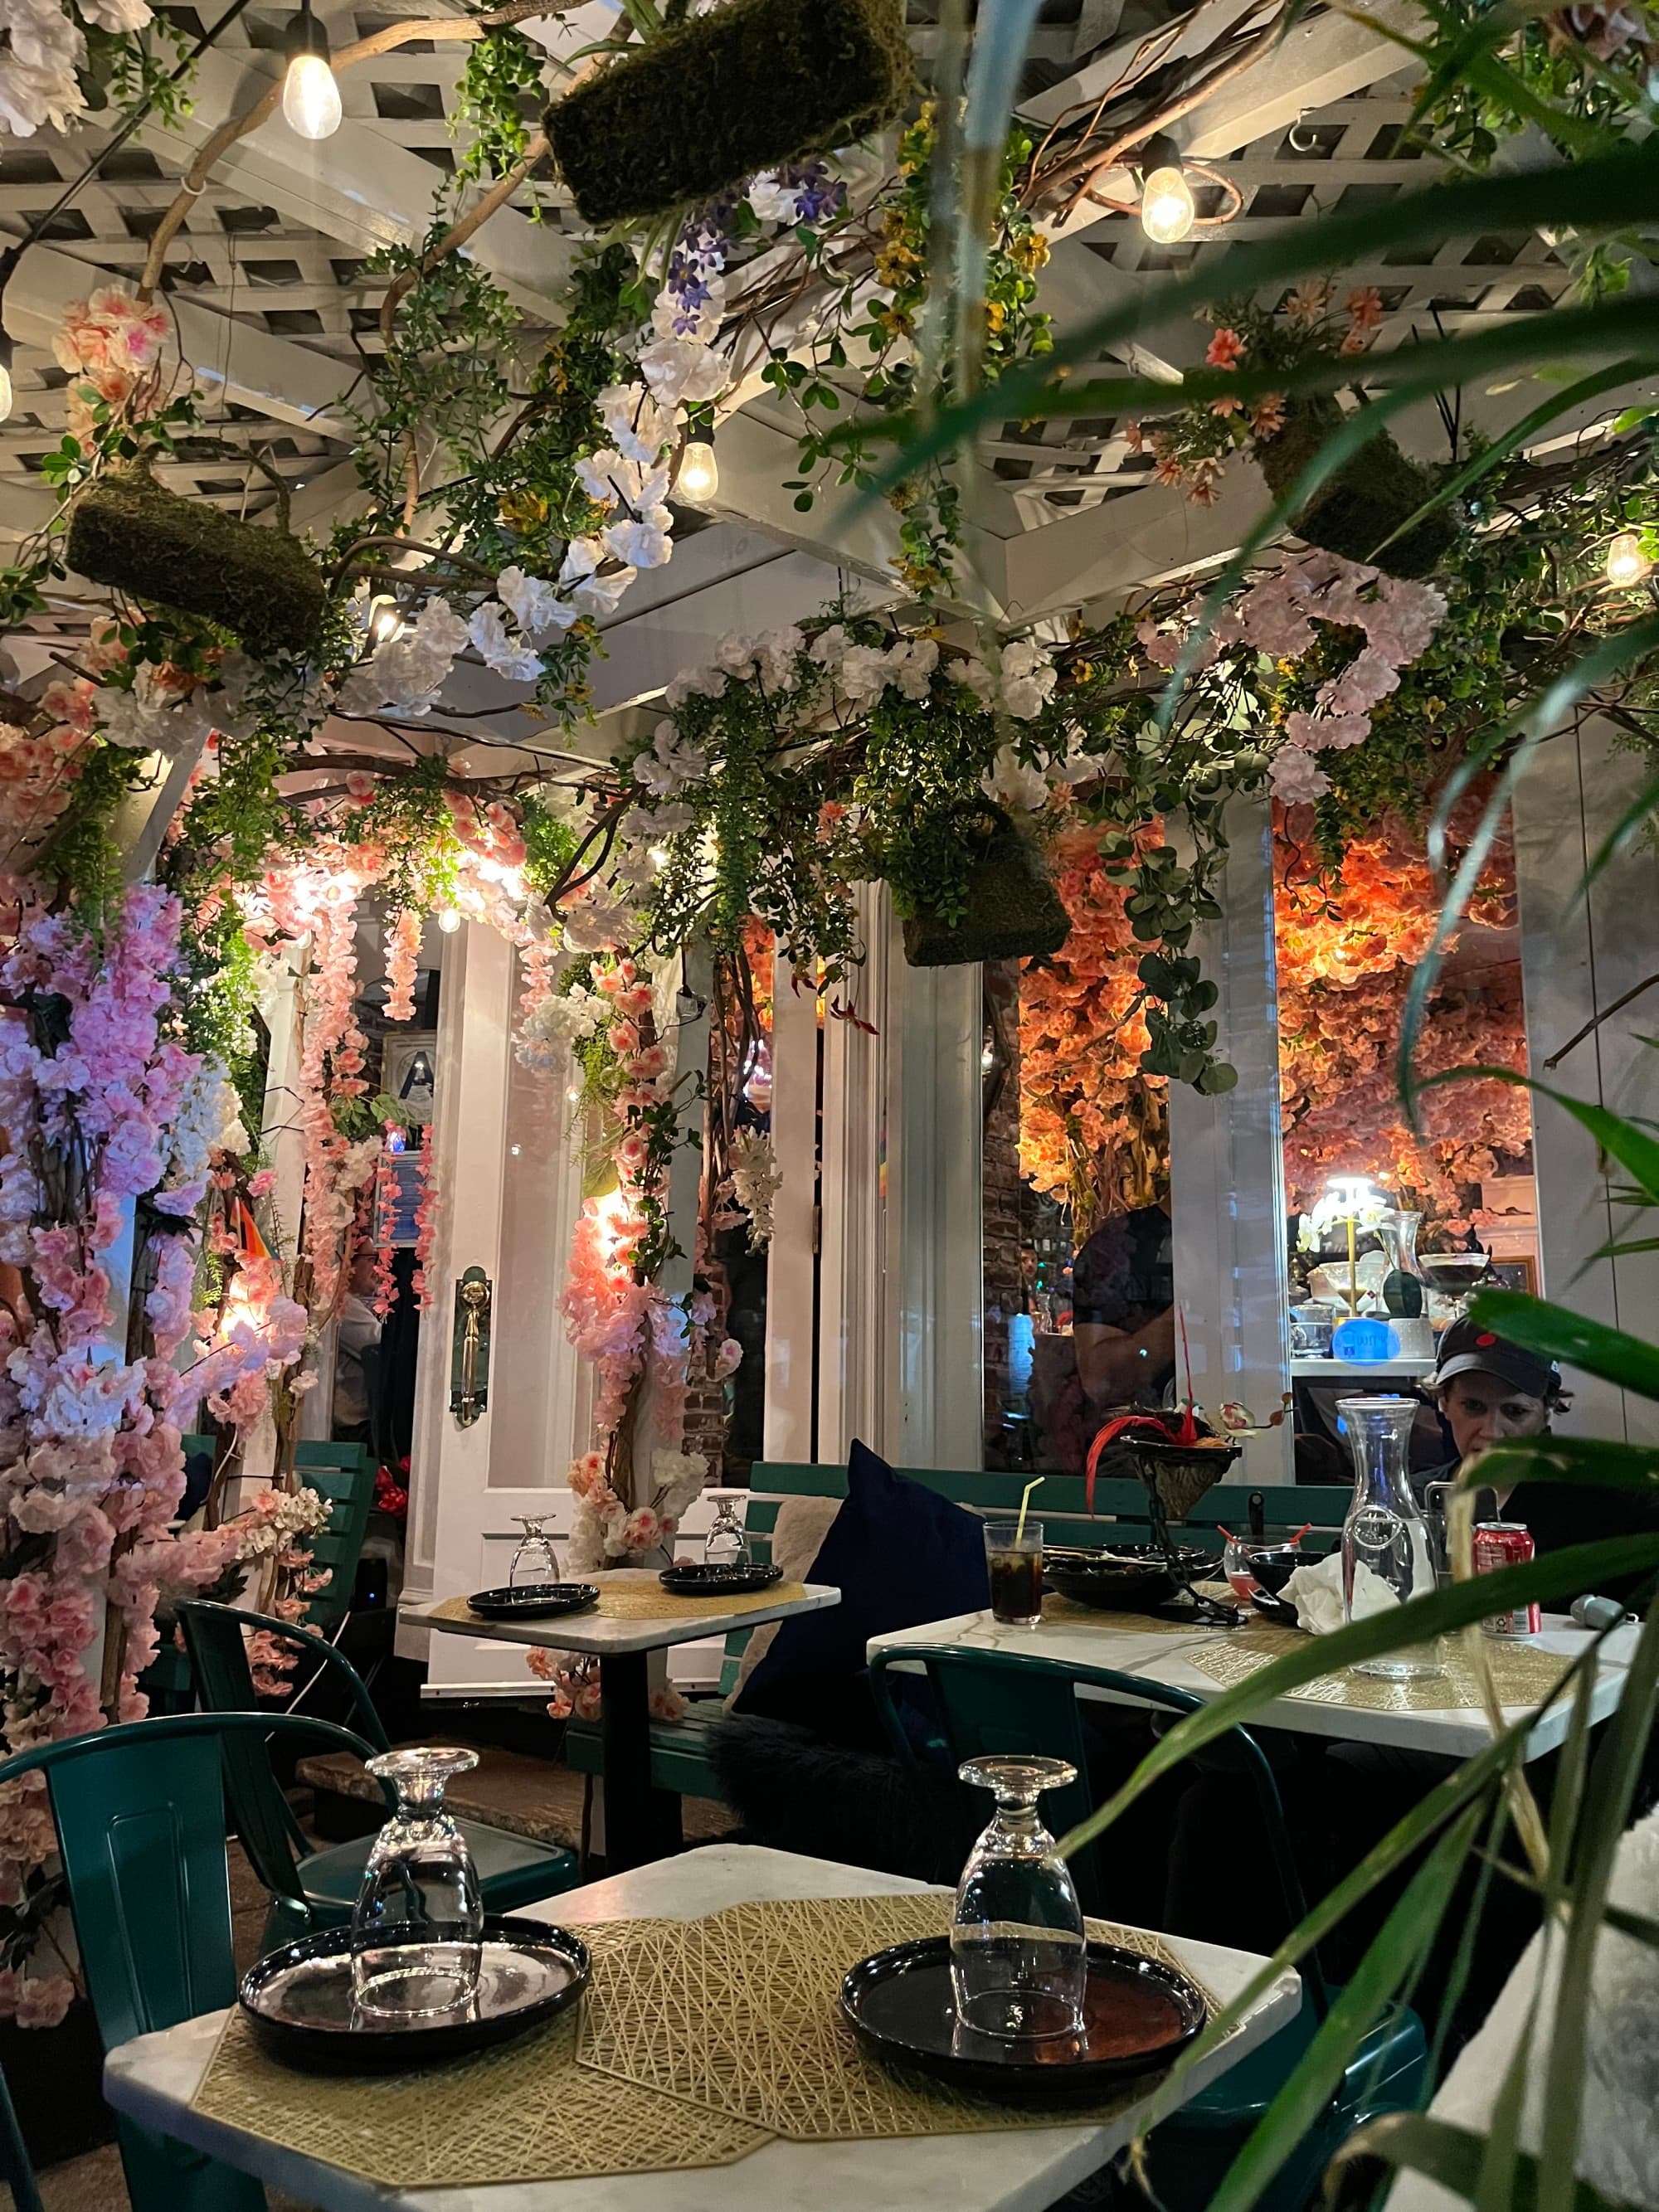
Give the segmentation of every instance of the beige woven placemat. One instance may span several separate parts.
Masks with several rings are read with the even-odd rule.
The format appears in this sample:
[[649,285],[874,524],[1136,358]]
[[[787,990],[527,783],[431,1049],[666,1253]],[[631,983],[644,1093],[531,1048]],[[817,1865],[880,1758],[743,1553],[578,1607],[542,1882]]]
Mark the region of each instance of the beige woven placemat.
[[1193,1624],[1176,1622],[1146,1614],[1103,1610],[1067,1598],[1054,1591],[1044,1591],[1041,1617],[1044,1626],[1075,1625],[1119,1633],[1151,1636],[1170,1635],[1191,1637],[1200,1631]]
[[[1392,1680],[1343,1668],[1285,1693],[1289,1698],[1360,1711],[1391,1712],[1480,1709],[1485,1702],[1478,1672],[1461,1637],[1440,1638],[1443,1674]],[[1226,1688],[1236,1686],[1289,1652],[1306,1649],[1308,1637],[1301,1631],[1257,1619],[1243,1629],[1194,1646],[1182,1655],[1184,1662]],[[1571,1662],[1566,1656],[1494,1638],[1486,1646],[1500,1703],[1506,1707],[1528,1707],[1545,1702],[1559,1686]]]
[[[705,2110],[735,2115],[794,2141],[862,2140],[1103,2123],[1146,2094],[1144,2078],[1100,2105],[1055,2112],[1018,2109],[958,2094],[937,2081],[910,2078],[864,2057],[838,2013],[839,1985],[851,1964],[890,1944],[947,1932],[953,1900],[944,1895],[784,1901],[742,1905],[689,1923],[655,1923],[628,1943],[623,1966],[591,1991],[584,2010],[580,2051],[583,2064]],[[1158,1937],[1091,1922],[1091,1933],[1190,1971]]]
[[[805,1584],[782,1581],[763,1590],[708,1598],[695,1598],[671,1593],[653,1583],[612,1584],[600,1579],[601,1594],[597,1605],[568,1616],[554,1617],[535,1626],[546,1629],[550,1639],[564,1618],[574,1625],[601,1619],[617,1620],[694,1620],[705,1612],[712,1616],[740,1613],[800,1601],[809,1595]],[[497,1626],[473,1611],[465,1595],[448,1599],[430,1608],[429,1619]]]
[[[735,2113],[671,2100],[578,2063],[579,2016],[574,2009],[522,2039],[472,2058],[403,2075],[325,2077],[299,2073],[276,2063],[259,2049],[243,2015],[233,2012],[195,2098],[193,2109],[247,2133],[393,2188],[468,2187],[513,2181],[567,2179],[730,2164],[746,2156],[770,2138]],[[635,1922],[580,1929],[593,1955],[596,1989],[627,1961],[629,1937],[658,1923]]]

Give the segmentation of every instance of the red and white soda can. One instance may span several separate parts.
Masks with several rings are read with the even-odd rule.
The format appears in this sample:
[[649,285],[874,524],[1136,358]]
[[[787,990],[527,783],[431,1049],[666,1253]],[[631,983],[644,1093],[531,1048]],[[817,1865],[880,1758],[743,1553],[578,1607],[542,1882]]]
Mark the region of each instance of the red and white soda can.
[[[1473,1567],[1477,1576],[1524,1564],[1534,1558],[1536,1545],[1524,1524],[1495,1522],[1477,1523],[1473,1533]],[[1541,1610],[1536,1601],[1481,1621],[1483,1632],[1495,1638],[1512,1638],[1538,1633],[1541,1628]]]

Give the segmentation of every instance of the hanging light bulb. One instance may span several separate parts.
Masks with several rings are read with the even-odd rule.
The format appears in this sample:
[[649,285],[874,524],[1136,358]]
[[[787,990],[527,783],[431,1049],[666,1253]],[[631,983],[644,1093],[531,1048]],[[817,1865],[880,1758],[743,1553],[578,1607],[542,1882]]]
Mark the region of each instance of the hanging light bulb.
[[1641,582],[1647,575],[1653,564],[1644,553],[1639,535],[1632,530],[1618,533],[1610,542],[1606,556],[1605,569],[1607,581],[1616,588],[1629,588]]
[[331,65],[329,41],[325,29],[313,15],[309,0],[303,0],[299,14],[290,28],[285,42],[287,65],[283,96],[283,117],[298,136],[314,142],[329,137],[339,128],[343,112],[338,86]]
[[720,477],[714,446],[712,410],[700,421],[694,416],[688,427],[690,434],[684,448],[675,477],[674,492],[677,498],[688,504],[702,506],[710,503],[718,494]]
[[459,931],[461,926],[462,917],[459,911],[449,906],[438,910],[436,916],[437,926],[443,933],[453,934]]
[[1161,133],[1147,142],[1142,177],[1140,216],[1144,232],[1151,242],[1163,246],[1180,242],[1190,234],[1196,216],[1195,201],[1182,167],[1178,148],[1169,136]]
[[390,593],[376,595],[369,603],[368,631],[371,641],[377,646],[392,643],[401,635],[404,627],[404,618],[394,598]]
[[10,372],[13,350],[12,340],[0,330],[0,422],[9,418],[12,411],[14,402],[14,387]]

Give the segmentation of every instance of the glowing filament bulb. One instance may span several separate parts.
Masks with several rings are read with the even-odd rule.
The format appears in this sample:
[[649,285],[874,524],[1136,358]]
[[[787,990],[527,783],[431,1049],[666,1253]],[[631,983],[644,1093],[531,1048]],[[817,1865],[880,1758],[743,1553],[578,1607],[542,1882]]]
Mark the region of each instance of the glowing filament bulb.
[[438,927],[445,934],[453,934],[461,927],[462,917],[459,911],[449,906],[437,911],[436,919]]
[[1628,588],[1640,583],[1649,573],[1652,564],[1644,553],[1638,532],[1628,531],[1617,534],[1608,545],[1605,565],[1607,581],[1616,588]]
[[682,501],[693,505],[706,505],[717,495],[720,480],[718,465],[712,443],[702,439],[692,439],[684,447],[675,480],[675,494]]
[[1154,169],[1145,177],[1142,188],[1140,215],[1144,230],[1150,241],[1163,246],[1176,244],[1188,236],[1195,218],[1195,204],[1190,187],[1179,167],[1168,166]]
[[312,142],[330,137],[339,127],[343,114],[339,89],[331,66],[327,32],[314,18],[307,0],[289,33],[287,46],[288,61],[282,100],[284,118],[295,134]]

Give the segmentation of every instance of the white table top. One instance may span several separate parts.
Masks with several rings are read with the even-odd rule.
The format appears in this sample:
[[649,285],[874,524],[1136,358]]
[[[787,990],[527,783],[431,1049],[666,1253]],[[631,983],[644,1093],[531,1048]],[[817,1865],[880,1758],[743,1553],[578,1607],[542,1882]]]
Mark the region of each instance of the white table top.
[[[842,1593],[834,1586],[806,1584],[802,1596],[735,1610],[713,1602],[689,1603],[685,1616],[634,1620],[610,1619],[591,1611],[538,1621],[488,1622],[434,1617],[434,1607],[448,1600],[400,1606],[399,1620],[410,1626],[495,1641],[599,1655],[638,1653],[724,1635],[731,1630],[757,1626],[839,1604]],[[659,1588],[657,1569],[605,1570],[600,1585]]]
[[[391,2191],[196,2114],[188,2103],[207,2067],[225,2014],[217,2013],[118,2045],[106,2058],[104,2091],[112,2106],[144,2124],[211,2154],[326,2212],[824,2212],[851,2206],[933,2212],[1041,2212],[1131,2140],[1139,2106],[1105,2126],[1078,2125],[890,2141],[804,2144],[776,2140],[734,2166],[560,2182],[501,2184],[470,2190]],[[918,1891],[926,1886],[901,1878],[771,1850],[725,1844],[696,1850],[520,1910],[567,1925],[638,1916],[691,1919],[743,1901],[785,1898],[888,1895]],[[1193,2069],[1194,2094],[1293,2017],[1302,2000],[1298,1979],[1281,1974],[1224,2050]],[[1260,1956],[1182,1939],[1175,1947],[1224,2003],[1263,1965]]]
[[[988,1610],[871,1638],[866,1654],[933,1645],[1008,1652],[1139,1674],[1209,1700],[1221,1696],[1224,1686],[1193,1666],[1183,1655],[1241,1632],[1218,1628],[1176,1632],[1120,1628],[1090,1620],[1053,1620],[1030,1630],[997,1623]],[[1485,1716],[1480,1708],[1397,1711],[1337,1705],[1305,1698],[1279,1698],[1252,1714],[1250,1723],[1352,1741],[1388,1745],[1462,1759],[1480,1751],[1491,1741]],[[1590,1705],[1594,1720],[1606,1719],[1620,1704],[1633,1636],[1621,1627],[1608,1640]],[[1524,1755],[1529,1761],[1559,1746],[1570,1725],[1571,1700],[1565,1697],[1547,1711],[1528,1739]],[[1589,1632],[1568,1625],[1522,1640],[1545,1649],[1572,1655],[1590,1641]],[[1083,1686],[1080,1694],[1105,1702],[1131,1704],[1136,1700],[1093,1686]],[[1505,1709],[1505,1723],[1518,1721],[1528,1708]]]

